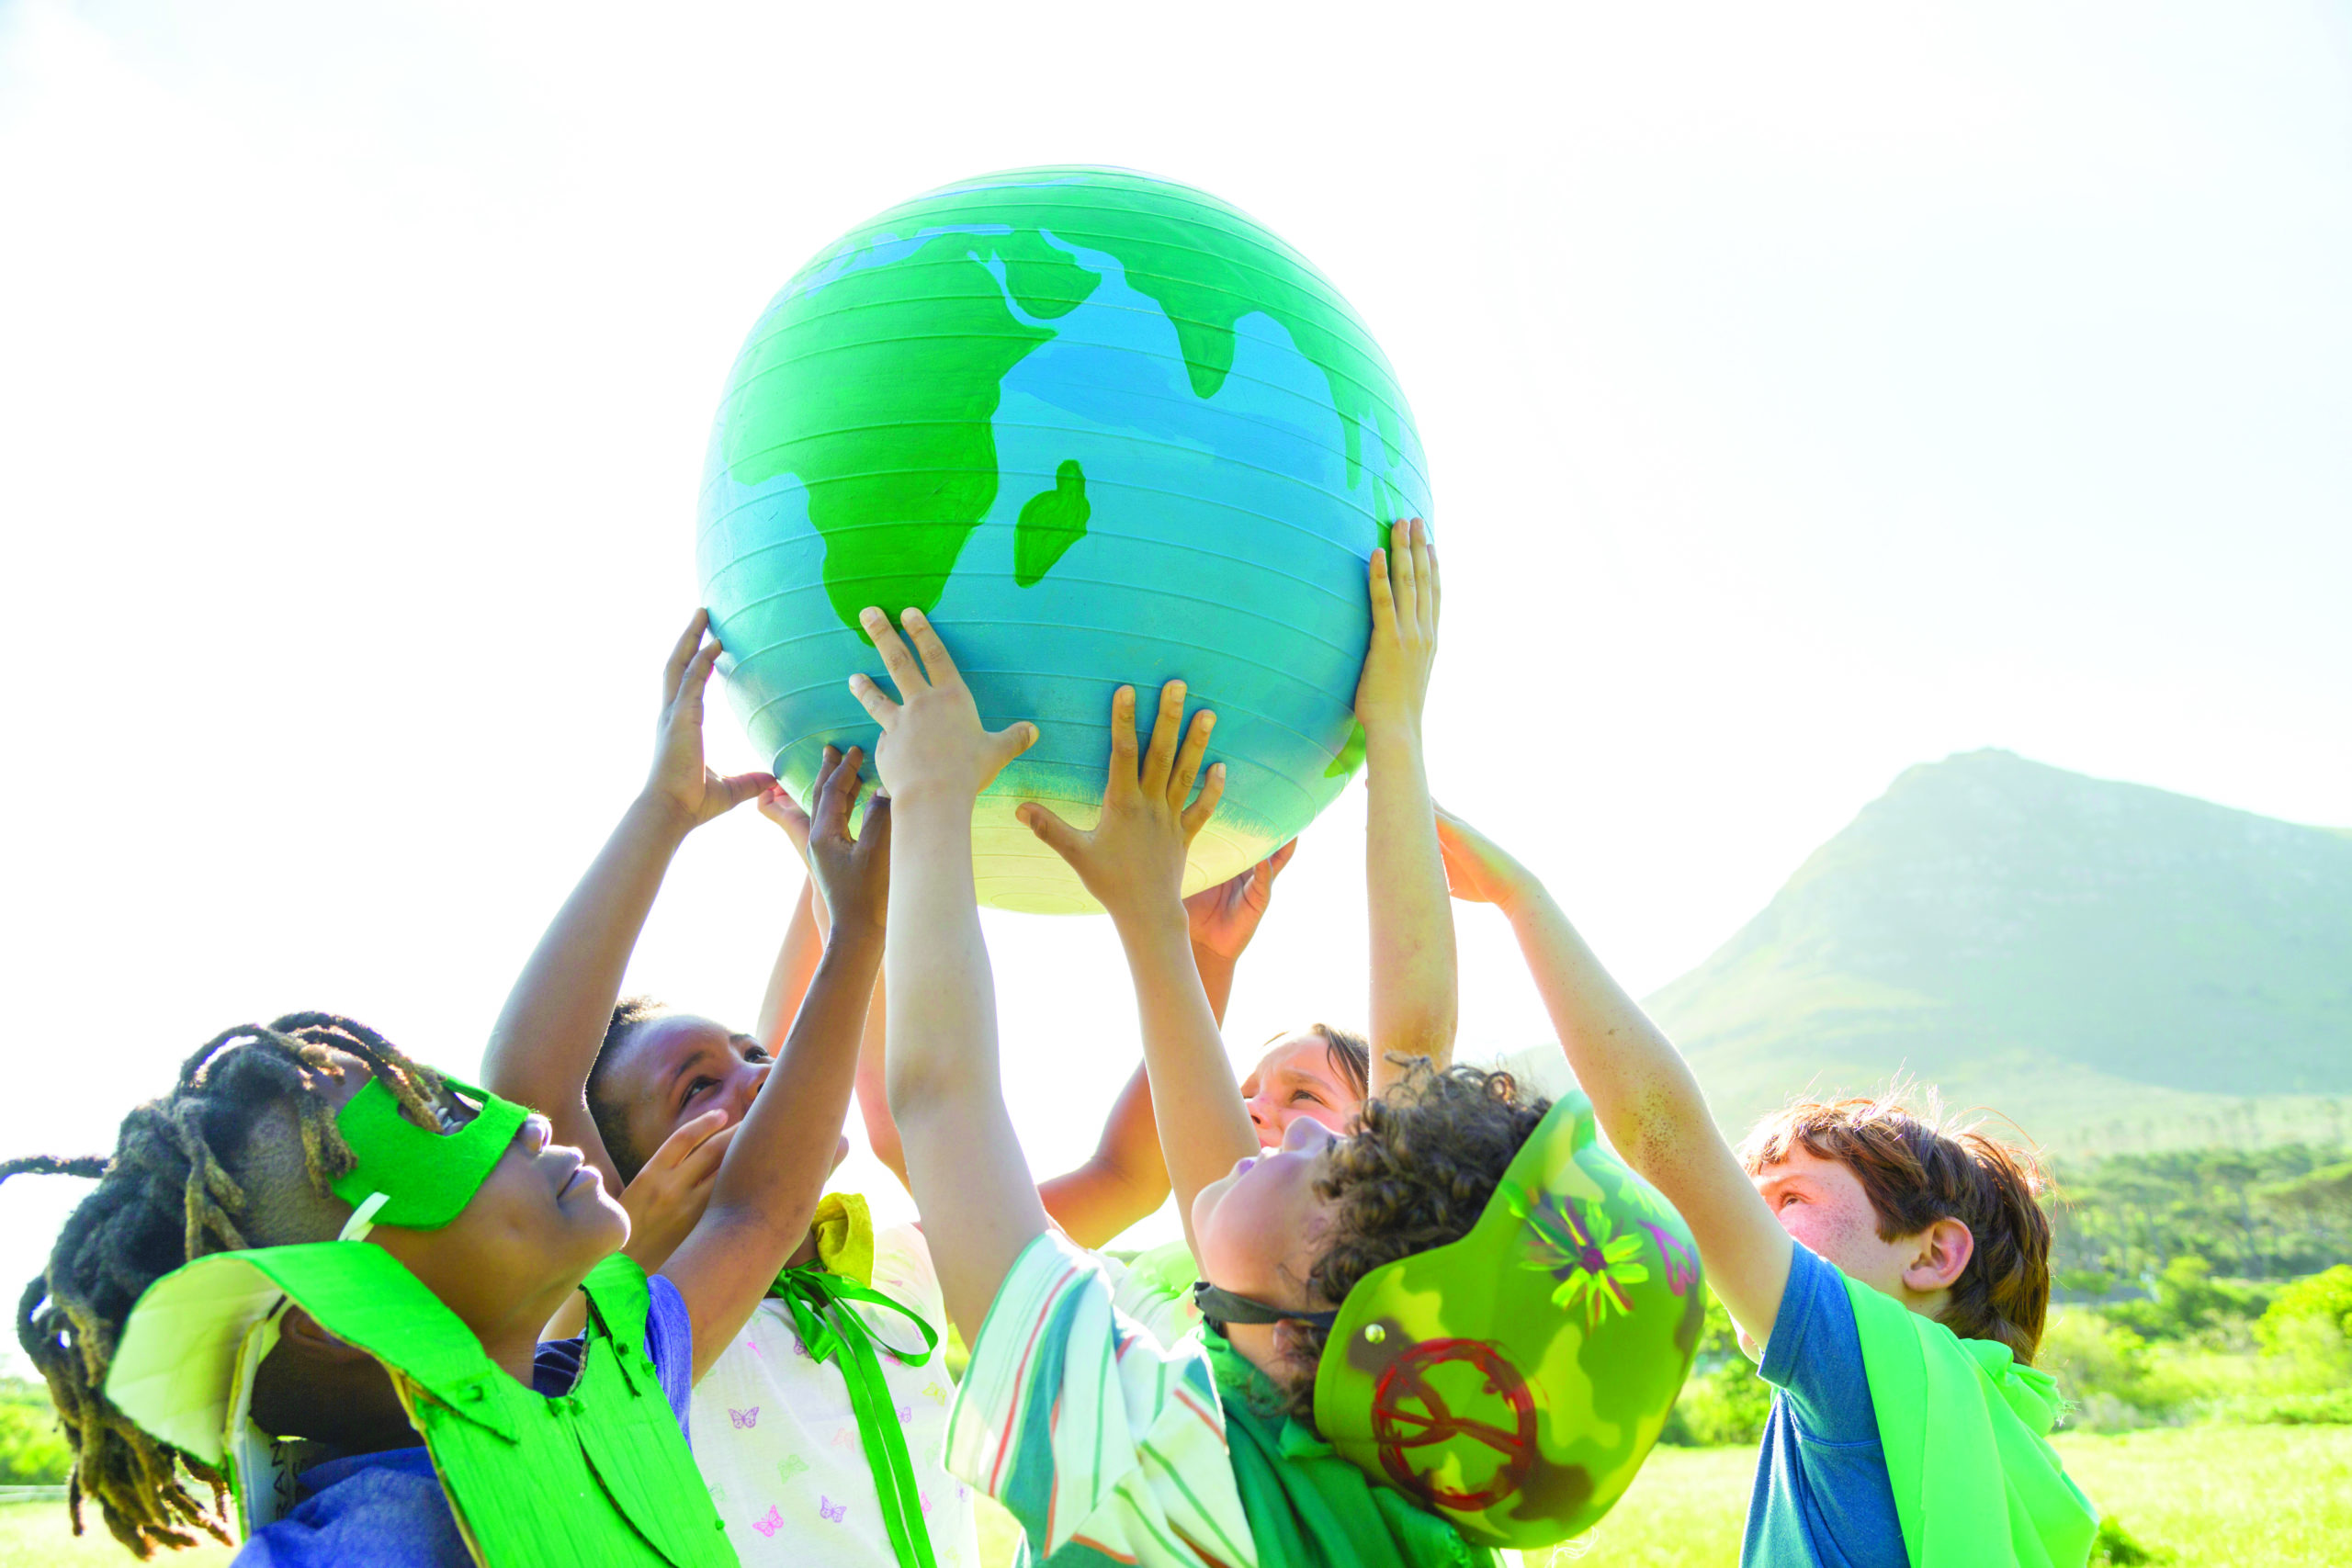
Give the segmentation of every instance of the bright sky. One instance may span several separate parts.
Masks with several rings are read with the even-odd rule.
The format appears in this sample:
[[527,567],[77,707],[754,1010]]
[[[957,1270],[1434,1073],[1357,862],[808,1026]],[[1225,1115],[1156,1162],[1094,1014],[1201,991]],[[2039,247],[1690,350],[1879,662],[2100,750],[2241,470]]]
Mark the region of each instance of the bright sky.
[[[2303,821],[2352,822],[2352,23],[2316,6],[1520,6],[1309,20],[1325,6],[1031,7],[709,6],[0,3],[0,518],[6,521],[7,1060],[0,1151],[103,1151],[120,1115],[220,1027],[301,1007],[352,1012],[431,1061],[469,1069],[513,972],[642,776],[661,656],[696,599],[690,532],[708,419],[740,339],[774,289],[825,241],[902,197],[980,171],[1064,160],[1135,165],[1215,190],[1298,244],[1351,298],[1398,367],[1430,456],[1451,597],[1432,724],[1439,795],[1538,866],[1628,983],[1647,991],[1700,960],[1905,766],[1983,744]],[[1130,1000],[1107,921],[989,918],[1015,1116],[1041,1172],[1075,1162],[1136,1054]],[[798,877],[782,836],[746,810],[689,844],[639,953],[631,986],[746,1023]],[[1230,1024],[1239,1051],[1309,1019],[1363,1016],[1361,792],[1312,832],[1241,978]],[[1547,1038],[1504,930],[1464,918],[1464,1051]],[[30,1277],[80,1183],[25,1179],[0,1193],[0,1277]],[[722,763],[759,766],[727,716],[713,729]]]

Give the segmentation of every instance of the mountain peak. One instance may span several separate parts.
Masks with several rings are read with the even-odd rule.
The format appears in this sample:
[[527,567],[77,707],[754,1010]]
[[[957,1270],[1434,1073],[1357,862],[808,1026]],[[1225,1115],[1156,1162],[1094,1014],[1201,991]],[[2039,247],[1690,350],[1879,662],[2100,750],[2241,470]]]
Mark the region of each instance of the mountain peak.
[[2020,1069],[2177,1093],[2337,1094],[2352,1089],[2352,836],[2279,821],[2147,786],[2095,779],[1988,748],[1912,767],[1804,863],[1769,906],[1706,961],[1650,999],[1653,1012],[1686,1049],[1724,1109],[1745,1111],[1808,1087],[1804,1074],[1830,1075],[1851,1088],[1902,1069],[1948,1081],[2012,1080]]

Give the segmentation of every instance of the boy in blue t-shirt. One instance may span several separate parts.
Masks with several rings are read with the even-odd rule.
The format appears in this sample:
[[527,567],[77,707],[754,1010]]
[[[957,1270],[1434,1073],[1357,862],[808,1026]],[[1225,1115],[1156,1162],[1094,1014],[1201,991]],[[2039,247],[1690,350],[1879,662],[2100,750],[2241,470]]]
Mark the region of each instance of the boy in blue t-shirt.
[[1497,905],[1510,919],[1577,1080],[1619,1153],[1674,1204],[1690,1226],[1710,1280],[1775,1392],[1747,1521],[1742,1564],[1820,1568],[1898,1568],[1907,1563],[2069,1568],[2086,1562],[2098,1517],[2043,1438],[2062,1407],[2051,1379],[2029,1364],[2041,1334],[2049,1295],[2049,1223],[2037,1200],[2043,1179],[2030,1156],[1968,1129],[1947,1130],[1885,1099],[1801,1102],[1765,1120],[1736,1152],[1722,1138],[1689,1066],[1593,956],[1538,879],[1466,824],[1440,811],[1440,840],[1455,897]]

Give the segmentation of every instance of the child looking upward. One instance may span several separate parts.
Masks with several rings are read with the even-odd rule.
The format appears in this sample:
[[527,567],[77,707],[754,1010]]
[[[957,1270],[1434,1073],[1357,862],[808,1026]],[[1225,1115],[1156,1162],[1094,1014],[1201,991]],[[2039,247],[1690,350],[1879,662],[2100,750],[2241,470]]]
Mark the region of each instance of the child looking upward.
[[[1180,888],[1189,842],[1216,807],[1221,767],[1193,799],[1215,717],[1183,718],[1182,682],[1163,687],[1148,747],[1138,756],[1134,691],[1114,694],[1108,787],[1100,822],[1083,834],[1031,807],[1029,825],[1069,861],[1116,923],[1136,987],[1157,1123],[1217,1336],[1165,1345],[1112,1309],[1112,1284],[1089,1256],[1049,1230],[1012,1133],[999,1083],[991,979],[977,916],[970,845],[974,798],[1034,738],[1034,726],[986,733],[945,646],[920,612],[902,615],[911,651],[877,609],[862,617],[899,696],[860,676],[851,687],[883,728],[876,757],[899,817],[889,957],[889,1095],[951,1310],[967,1323],[986,1315],[949,1433],[950,1468],[1007,1503],[1037,1555],[1172,1564],[1350,1562],[1363,1568],[1488,1562],[1485,1544],[1538,1544],[1571,1534],[1589,1504],[1605,1508],[1633,1472],[1592,1467],[1574,1415],[1587,1315],[1551,1305],[1582,1265],[1557,1247],[1521,1258],[1574,1189],[1591,1211],[1629,1202],[1630,1173],[1605,1187],[1576,1156],[1577,1108],[1521,1104],[1502,1077],[1423,1067],[1390,1098],[1367,1103],[1360,1134],[1343,1140],[1305,1118],[1268,1154],[1253,1134],[1189,953]],[[1604,1288],[1651,1342],[1634,1360],[1652,1384],[1611,1414],[1611,1432],[1657,1429],[1689,1356],[1667,1341],[1696,1320],[1686,1271],[1661,1322],[1667,1279],[1640,1272],[1613,1240],[1611,1264],[1639,1294]],[[1375,650],[1365,679],[1388,678],[1418,637],[1379,554],[1374,555]],[[1374,875],[1375,936],[1405,937],[1396,906],[1447,919],[1447,908]],[[1426,1378],[1442,1377],[1463,1408],[1487,1398],[1483,1421],[1443,1420]],[[1424,932],[1397,945],[1407,973],[1437,946]],[[1396,572],[1404,602],[1427,549],[1419,539]],[[1423,1395],[1380,1393],[1394,1371]]]
[[1574,1071],[1611,1141],[1686,1217],[1713,1284],[1775,1393],[1747,1516],[1742,1563],[1777,1568],[1921,1568],[1950,1563],[2072,1567],[2086,1561],[2098,1517],[2044,1438],[2061,1407],[2052,1379],[2031,1367],[2048,1303],[2050,1231],[2031,1159],[1972,1130],[1950,1130],[1884,1100],[1806,1101],[1764,1120],[1738,1153],[1722,1138],[1684,1060],[1599,964],[1535,875],[1458,818],[1441,813],[1440,834],[1454,896],[1496,906],[1510,918]]

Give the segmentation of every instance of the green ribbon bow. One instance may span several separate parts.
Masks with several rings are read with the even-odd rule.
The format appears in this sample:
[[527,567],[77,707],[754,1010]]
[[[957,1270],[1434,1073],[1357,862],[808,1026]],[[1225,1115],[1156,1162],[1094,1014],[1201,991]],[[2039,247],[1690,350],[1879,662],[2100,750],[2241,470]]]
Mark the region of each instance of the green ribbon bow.
[[901,1568],[936,1568],[903,1430],[876,1357],[873,1333],[849,1303],[859,1301],[898,1312],[917,1326],[925,1345],[921,1356],[890,1352],[906,1366],[922,1366],[937,1348],[936,1331],[912,1309],[864,1283],[811,1265],[784,1269],[768,1293],[786,1303],[802,1344],[815,1361],[835,1360],[843,1374],[888,1533]]

